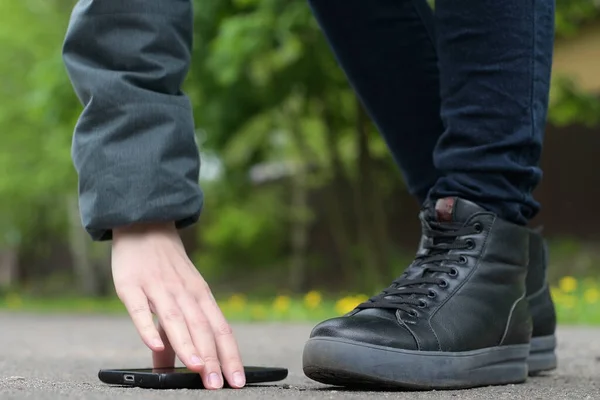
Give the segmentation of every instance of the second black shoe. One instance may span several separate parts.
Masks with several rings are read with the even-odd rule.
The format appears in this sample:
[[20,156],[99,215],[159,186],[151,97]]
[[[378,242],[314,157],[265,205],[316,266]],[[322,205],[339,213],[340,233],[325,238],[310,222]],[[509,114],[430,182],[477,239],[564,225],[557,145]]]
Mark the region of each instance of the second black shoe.
[[423,233],[421,248],[414,262],[390,287],[344,316],[325,321],[314,328],[303,352],[303,370],[309,378],[327,384],[347,386],[369,386],[381,388],[451,389],[524,382],[527,378],[532,322],[526,298],[526,281],[530,233],[528,229],[508,222],[472,203],[458,198],[446,198],[437,201],[435,207],[425,207],[421,214]]
[[533,324],[533,329],[531,342],[530,355],[528,359],[529,374],[534,375],[557,368],[557,357],[555,352],[556,344],[556,316],[555,307],[551,296],[547,279],[547,246],[540,233],[535,231],[531,231],[530,238],[530,252],[528,274],[526,280],[526,292]]

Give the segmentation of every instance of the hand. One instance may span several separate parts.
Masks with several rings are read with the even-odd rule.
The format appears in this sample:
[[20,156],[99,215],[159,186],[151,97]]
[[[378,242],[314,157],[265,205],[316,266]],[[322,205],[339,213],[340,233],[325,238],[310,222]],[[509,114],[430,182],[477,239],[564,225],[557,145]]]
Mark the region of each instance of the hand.
[[[112,273],[117,294],[127,309],[143,341],[153,352],[154,368],[173,367],[176,354],[186,367],[201,374],[205,388],[216,389],[223,387],[223,374],[232,388],[242,388],[245,384],[245,375],[237,344],[230,327],[219,308],[206,282],[189,259],[174,224],[137,225],[114,230],[112,248]],[[154,326],[152,313],[158,315],[159,327]]]

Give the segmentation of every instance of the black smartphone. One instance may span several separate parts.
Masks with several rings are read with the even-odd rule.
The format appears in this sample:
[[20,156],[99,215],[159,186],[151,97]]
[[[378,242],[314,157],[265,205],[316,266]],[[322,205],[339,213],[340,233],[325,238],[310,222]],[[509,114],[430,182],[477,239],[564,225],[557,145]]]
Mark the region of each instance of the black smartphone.
[[[204,389],[203,383],[199,374],[184,367],[179,368],[159,368],[137,369],[103,369],[99,371],[98,376],[101,381],[107,384],[114,385],[124,385],[142,388],[157,389]],[[288,372],[287,368],[269,367],[245,366],[246,384],[252,384],[274,382],[283,380],[288,376]],[[224,380],[224,387],[230,387],[225,379]]]

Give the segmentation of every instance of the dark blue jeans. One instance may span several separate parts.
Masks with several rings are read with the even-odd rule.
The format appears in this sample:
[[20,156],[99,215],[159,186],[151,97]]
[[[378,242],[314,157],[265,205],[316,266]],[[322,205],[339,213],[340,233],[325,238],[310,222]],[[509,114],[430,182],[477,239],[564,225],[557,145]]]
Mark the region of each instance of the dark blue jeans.
[[404,175],[408,190],[422,202],[448,196],[458,196],[470,200],[512,222],[524,224],[538,212],[539,206],[531,194],[541,179],[539,164],[547,112],[554,34],[554,0],[437,0],[434,14],[424,0],[308,0],[339,62],[364,105],[381,132]]

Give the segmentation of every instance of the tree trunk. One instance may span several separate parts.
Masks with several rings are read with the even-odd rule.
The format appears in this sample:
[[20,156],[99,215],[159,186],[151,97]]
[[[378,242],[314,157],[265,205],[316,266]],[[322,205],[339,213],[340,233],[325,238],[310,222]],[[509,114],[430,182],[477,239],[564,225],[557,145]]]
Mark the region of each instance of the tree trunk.
[[289,283],[290,288],[294,293],[299,293],[305,290],[307,278],[307,255],[308,241],[309,219],[307,214],[308,208],[308,192],[305,169],[303,165],[296,172],[293,177],[292,182],[291,217],[291,240],[292,254],[290,266]]
[[8,247],[0,250],[0,289],[6,289],[16,284],[17,279],[18,261],[18,251],[13,248]]
[[350,221],[344,216],[344,208],[340,203],[340,194],[344,192],[344,183],[349,182],[343,167],[337,144],[337,133],[327,105],[323,102],[321,110],[326,130],[326,140],[327,152],[332,171],[332,183],[331,188],[326,189],[326,196],[325,200],[327,209],[327,217],[329,221],[330,232],[334,241],[341,268],[341,274],[346,282],[351,283],[356,280],[356,266],[352,255],[353,243],[351,235],[348,233],[353,231],[348,224]]
[[299,122],[300,113],[291,104],[283,107],[284,124],[289,128],[293,140],[300,154],[299,160],[295,169],[291,180],[292,188],[290,208],[291,237],[290,242],[292,253],[289,266],[289,287],[293,292],[300,293],[306,288],[307,280],[307,265],[308,233],[310,226],[308,195],[309,188],[308,177],[308,168],[310,163],[318,161],[302,134]]
[[378,197],[376,185],[373,184],[373,161],[369,146],[368,127],[368,118],[358,98],[356,102],[357,116],[356,124],[357,166],[357,183],[355,187],[355,205],[358,218],[358,228],[360,241],[362,246],[366,270],[364,275],[366,283],[375,287],[380,285],[387,277],[389,269],[387,254],[388,239],[386,234],[385,217]]
[[68,214],[70,224],[69,235],[69,242],[70,250],[73,262],[73,266],[78,283],[78,288],[81,293],[86,296],[98,296],[100,293],[100,289],[89,252],[89,239],[87,234],[83,228],[81,223],[78,205],[77,196],[73,195],[68,197]]
[[98,294],[101,296],[109,296],[115,294],[112,278],[111,263],[111,242],[97,242],[95,243],[91,243],[91,251],[90,251],[93,268],[96,278],[98,289]]

